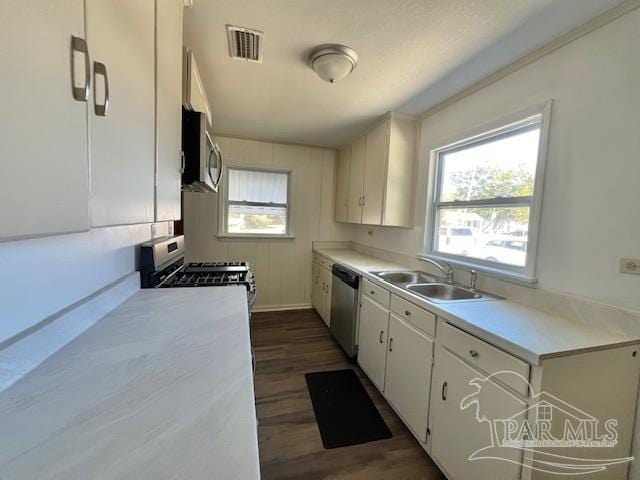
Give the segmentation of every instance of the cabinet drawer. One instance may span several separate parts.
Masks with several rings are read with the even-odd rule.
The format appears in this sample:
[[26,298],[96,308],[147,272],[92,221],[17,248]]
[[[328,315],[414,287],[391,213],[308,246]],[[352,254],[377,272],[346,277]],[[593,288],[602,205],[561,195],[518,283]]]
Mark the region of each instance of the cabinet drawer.
[[321,255],[317,254],[314,254],[314,258],[313,259],[315,262],[328,269],[331,270],[334,263],[334,262]]
[[394,294],[391,294],[391,310],[400,317],[404,319],[428,334],[435,337],[436,325],[436,316],[430,312],[418,306],[413,304]]
[[385,289],[374,284],[366,279],[363,279],[362,287],[363,291],[363,294],[375,300],[375,301],[388,308],[390,304],[390,293]]
[[438,328],[437,339],[447,348],[481,370],[489,374],[504,371],[515,373],[519,375],[506,374],[497,376],[493,379],[502,382],[524,396],[528,396],[528,383],[530,366],[526,363],[457,328],[443,322]]

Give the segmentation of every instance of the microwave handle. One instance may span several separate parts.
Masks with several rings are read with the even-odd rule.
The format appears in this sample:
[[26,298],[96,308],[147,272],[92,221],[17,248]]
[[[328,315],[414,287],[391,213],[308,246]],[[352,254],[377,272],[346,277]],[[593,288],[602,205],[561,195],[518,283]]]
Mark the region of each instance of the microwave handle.
[[222,178],[223,172],[223,156],[217,144],[214,144],[214,149],[216,150],[219,161],[218,176],[218,177],[215,183],[216,187],[218,187]]

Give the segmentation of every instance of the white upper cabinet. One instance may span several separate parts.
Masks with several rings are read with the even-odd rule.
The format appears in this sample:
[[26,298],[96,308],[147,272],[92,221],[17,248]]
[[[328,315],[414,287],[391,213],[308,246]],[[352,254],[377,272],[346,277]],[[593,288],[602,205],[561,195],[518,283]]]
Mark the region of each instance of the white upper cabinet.
[[[349,172],[348,222],[365,224],[412,227],[412,214],[413,188],[415,168],[415,149],[417,129],[415,119],[409,117],[392,113],[382,122],[376,126],[364,136],[360,137],[351,144],[351,164]],[[337,186],[344,180],[337,179]],[[336,203],[341,200],[336,196]]]
[[91,225],[98,226],[154,222],[155,126],[155,105],[154,92],[155,70],[154,0],[85,0],[87,37],[91,52],[94,94],[89,109],[91,164]]
[[176,220],[180,218],[181,164],[181,136],[182,72],[183,0],[156,0],[156,130],[157,162],[156,207],[155,221]]
[[[78,95],[84,96],[86,83],[85,68],[89,66],[89,58],[81,52],[72,53],[72,36],[80,37],[74,47],[81,49],[85,35],[83,0],[6,0],[1,5],[0,52],[0,104],[2,109],[0,124],[0,239],[7,239],[88,230],[89,224],[88,191],[88,167],[86,101],[73,99],[72,84],[76,86]],[[71,59],[76,63],[72,75]]]
[[186,47],[184,49],[183,69],[184,73],[183,82],[183,101],[186,108],[193,111],[205,113],[210,127],[212,124],[212,112],[197,65],[194,53]]
[[362,206],[363,182],[365,163],[365,159],[366,137],[363,136],[354,141],[350,148],[349,188],[348,195],[348,223],[362,223]]
[[376,127],[366,135],[366,154],[363,193],[363,206],[362,223],[367,224],[379,225],[382,221],[382,217],[384,190],[386,163],[387,158],[388,122],[384,122]]
[[351,146],[348,145],[339,150],[337,156],[336,179],[335,208],[335,220],[339,222],[346,222],[348,218],[349,187]]

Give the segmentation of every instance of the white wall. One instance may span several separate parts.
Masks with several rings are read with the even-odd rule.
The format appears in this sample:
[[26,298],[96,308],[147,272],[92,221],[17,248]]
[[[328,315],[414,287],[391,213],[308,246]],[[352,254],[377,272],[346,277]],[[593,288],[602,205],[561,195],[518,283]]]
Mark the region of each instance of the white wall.
[[[152,224],[100,228],[82,233],[0,243],[0,343],[12,337],[131,273],[135,270],[135,246],[152,238]],[[156,224],[156,235],[160,236],[168,233],[171,227],[169,223]]]
[[415,219],[416,228],[409,230],[356,226],[353,240],[371,246],[411,255],[421,252],[423,244],[429,151],[442,141],[454,135],[534,104],[554,99],[543,203],[537,274],[541,288],[587,298],[603,303],[640,311],[640,276],[623,275],[618,272],[620,257],[640,257],[640,9],[629,13],[471,95],[426,118],[422,124]]
[[257,293],[256,308],[290,308],[310,305],[312,249],[312,241],[323,240],[344,240],[349,238],[352,227],[338,224],[333,221],[334,203],[334,172],[335,154],[333,150],[230,138],[217,137],[227,166],[238,165],[290,169],[292,173],[292,189],[291,210],[294,239],[222,239],[217,237],[218,213],[218,194],[185,193],[185,239],[187,260],[248,260],[256,277]]

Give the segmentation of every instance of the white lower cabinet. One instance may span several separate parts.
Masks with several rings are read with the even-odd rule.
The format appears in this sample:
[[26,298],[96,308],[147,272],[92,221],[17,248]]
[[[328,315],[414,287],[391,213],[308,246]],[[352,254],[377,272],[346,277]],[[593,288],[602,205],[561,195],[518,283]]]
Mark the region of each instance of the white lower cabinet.
[[313,262],[312,267],[312,286],[311,297],[312,305],[328,327],[330,324],[331,302],[331,296],[332,274],[330,270],[324,267],[317,262]]
[[[485,380],[485,376],[439,345],[436,345],[430,406],[429,427],[431,438],[431,455],[453,480],[515,480],[520,479],[522,454],[520,450],[501,451],[500,455],[507,461],[478,460],[469,461],[471,455],[482,448],[492,446],[493,436],[492,425],[486,419],[505,419],[524,411],[527,405],[525,401],[511,394],[490,380]],[[471,404],[465,409],[461,409],[461,403],[466,397]]]
[[[538,462],[549,462],[549,455],[558,455],[557,449],[536,448],[524,457],[521,449],[501,447],[491,450],[505,439],[505,423],[499,420],[515,420],[521,426],[525,416],[531,422],[544,397],[551,396],[544,406],[553,432],[562,435],[567,418],[580,422],[586,411],[591,419],[627,419],[635,417],[640,363],[637,345],[543,359],[539,365],[530,364],[495,346],[440,319],[427,310],[393,294],[378,284],[363,278],[360,289],[358,364],[450,480],[546,480],[560,476],[530,468]],[[608,448],[572,447],[560,453],[578,459],[599,459],[624,458],[630,456],[633,434],[633,422],[619,422],[617,426],[617,444]],[[628,478],[629,462],[621,462],[589,475],[590,479],[615,480]],[[561,413],[567,404],[571,407],[569,413]],[[562,402],[554,406],[554,398]]]
[[322,318],[324,314],[324,298],[322,284],[320,277],[320,272],[321,268],[318,263],[314,262],[312,265],[312,287],[311,298],[312,304],[314,308]]
[[389,319],[388,350],[386,361],[385,388],[384,395],[422,443],[426,442],[428,416],[434,341],[424,334],[391,312]]
[[322,301],[324,304],[324,309],[323,307],[324,315],[322,317],[326,325],[330,327],[331,307],[331,298],[332,276],[332,271],[322,267],[320,269],[320,278],[323,288],[324,295],[322,297]]
[[385,385],[385,373],[387,342],[387,337],[389,321],[389,310],[363,294],[361,302],[359,321],[358,356],[358,363],[362,369],[374,384],[380,391],[384,391]]

